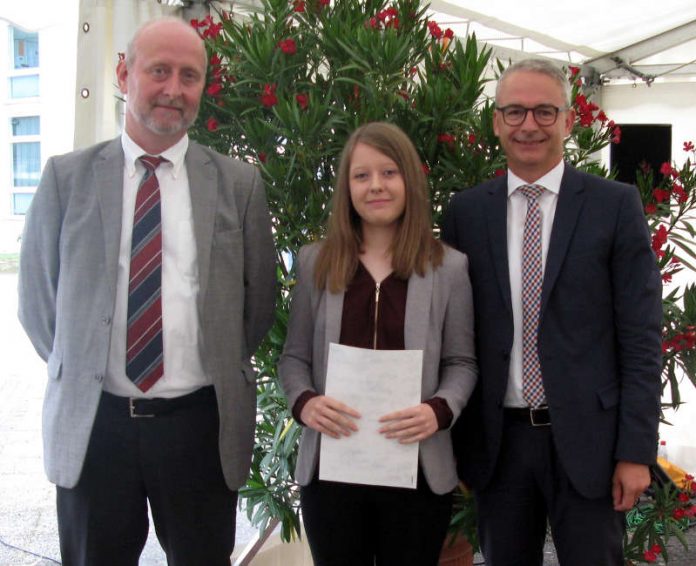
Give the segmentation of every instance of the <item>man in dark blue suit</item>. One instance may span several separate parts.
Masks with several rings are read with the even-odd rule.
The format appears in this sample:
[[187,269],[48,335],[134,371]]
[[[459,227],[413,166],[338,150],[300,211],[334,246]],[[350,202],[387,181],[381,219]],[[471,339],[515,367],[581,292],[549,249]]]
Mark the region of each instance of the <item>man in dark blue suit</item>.
[[569,85],[563,72],[546,61],[525,60],[508,67],[497,84],[494,128],[508,159],[508,174],[456,195],[444,217],[443,239],[468,255],[474,296],[479,382],[465,413],[457,424],[456,447],[462,478],[474,488],[479,514],[479,533],[488,566],[541,566],[548,520],[562,566],[623,566],[624,514],[650,483],[649,466],[655,461],[660,398],[661,348],[661,282],[638,192],[636,188],[583,173],[563,162],[563,146],[576,118],[569,101]]

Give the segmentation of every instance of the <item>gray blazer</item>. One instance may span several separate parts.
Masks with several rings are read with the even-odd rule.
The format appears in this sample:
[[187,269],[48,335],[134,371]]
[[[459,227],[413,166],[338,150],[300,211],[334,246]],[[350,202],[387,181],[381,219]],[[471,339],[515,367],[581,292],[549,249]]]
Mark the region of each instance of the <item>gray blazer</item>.
[[[19,280],[19,317],[38,354],[48,363],[48,378],[43,415],[44,462],[49,481],[71,489],[79,479],[101,393],[107,361],[112,325],[121,224],[124,158],[120,138],[48,160],[27,218],[22,244]],[[220,416],[220,457],[229,489],[237,489],[247,478],[252,449],[255,418],[255,375],[249,361],[274,319],[275,255],[264,190],[258,172],[251,166],[228,158],[192,142],[185,157],[189,177],[199,272],[198,310],[201,323],[202,361],[215,386]]]
[[[423,349],[422,400],[437,396],[446,400],[456,419],[473,390],[477,377],[474,349],[472,293],[467,271],[467,256],[447,247],[443,264],[435,270],[428,269],[423,278],[414,273],[409,279],[406,306],[404,333],[405,349]],[[278,372],[291,408],[301,393],[308,390],[324,393],[329,343],[339,343],[344,292],[334,294],[322,289],[317,289],[313,283],[314,265],[320,244],[302,247],[298,256],[297,282],[294,290],[286,341]],[[430,488],[436,493],[445,493],[456,487],[457,479],[450,430],[442,430],[420,443],[419,460]],[[302,485],[308,484],[314,477],[319,455],[320,433],[306,427],[302,434],[295,478]]]

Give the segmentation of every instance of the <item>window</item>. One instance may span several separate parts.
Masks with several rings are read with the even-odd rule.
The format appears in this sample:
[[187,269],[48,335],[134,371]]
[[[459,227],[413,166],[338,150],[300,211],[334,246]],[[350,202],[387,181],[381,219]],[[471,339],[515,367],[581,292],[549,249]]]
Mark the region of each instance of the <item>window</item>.
[[14,27],[10,27],[11,47],[11,70],[9,78],[9,92],[11,98],[39,97],[39,46],[38,33],[26,32]]
[[12,184],[13,188],[12,199],[12,214],[25,215],[33,196],[35,189],[39,182],[41,169],[40,126],[40,116],[11,117],[12,175]]
[[13,117],[11,121],[12,129],[12,136],[40,135],[40,120],[38,116],[27,116],[25,117]]
[[10,98],[22,98],[39,96],[39,75],[28,75],[26,76],[20,76],[10,77]]
[[13,57],[14,69],[38,68],[39,64],[39,52],[38,33],[25,32],[17,28],[11,28],[13,40],[12,44],[13,50]]

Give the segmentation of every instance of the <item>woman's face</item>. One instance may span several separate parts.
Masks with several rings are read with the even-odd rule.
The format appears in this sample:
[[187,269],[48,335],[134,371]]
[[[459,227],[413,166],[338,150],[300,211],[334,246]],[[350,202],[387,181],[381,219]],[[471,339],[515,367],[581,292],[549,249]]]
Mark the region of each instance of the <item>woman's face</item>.
[[358,142],[355,147],[352,154],[349,170],[349,185],[351,201],[364,226],[381,227],[395,227],[404,213],[406,200],[404,179],[397,165],[394,161],[371,146]]

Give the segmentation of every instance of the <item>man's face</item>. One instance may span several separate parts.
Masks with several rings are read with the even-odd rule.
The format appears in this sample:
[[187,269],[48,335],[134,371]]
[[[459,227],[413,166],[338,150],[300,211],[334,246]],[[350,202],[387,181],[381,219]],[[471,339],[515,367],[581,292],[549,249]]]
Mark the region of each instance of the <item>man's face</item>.
[[[570,133],[575,117],[575,112],[571,109],[566,111],[560,111],[554,124],[549,126],[541,126],[535,121],[532,111],[528,112],[523,122],[517,126],[510,126],[505,123],[501,112],[496,110],[494,114],[494,132],[498,137],[506,153],[509,168],[527,182],[534,182],[559,163],[563,155],[564,140]],[[528,108],[532,108],[542,105],[549,105],[561,108],[566,108],[563,89],[554,79],[542,73],[527,71],[516,71],[506,77],[501,85],[496,102],[496,107],[505,107],[509,105],[518,105]]]
[[124,61],[118,64],[117,73],[120,90],[127,95],[126,130],[131,138],[146,151],[158,153],[180,140],[196,118],[205,81],[205,57],[203,44],[192,29],[176,22],[163,21],[155,23],[143,30],[136,41],[134,60],[128,67]]

